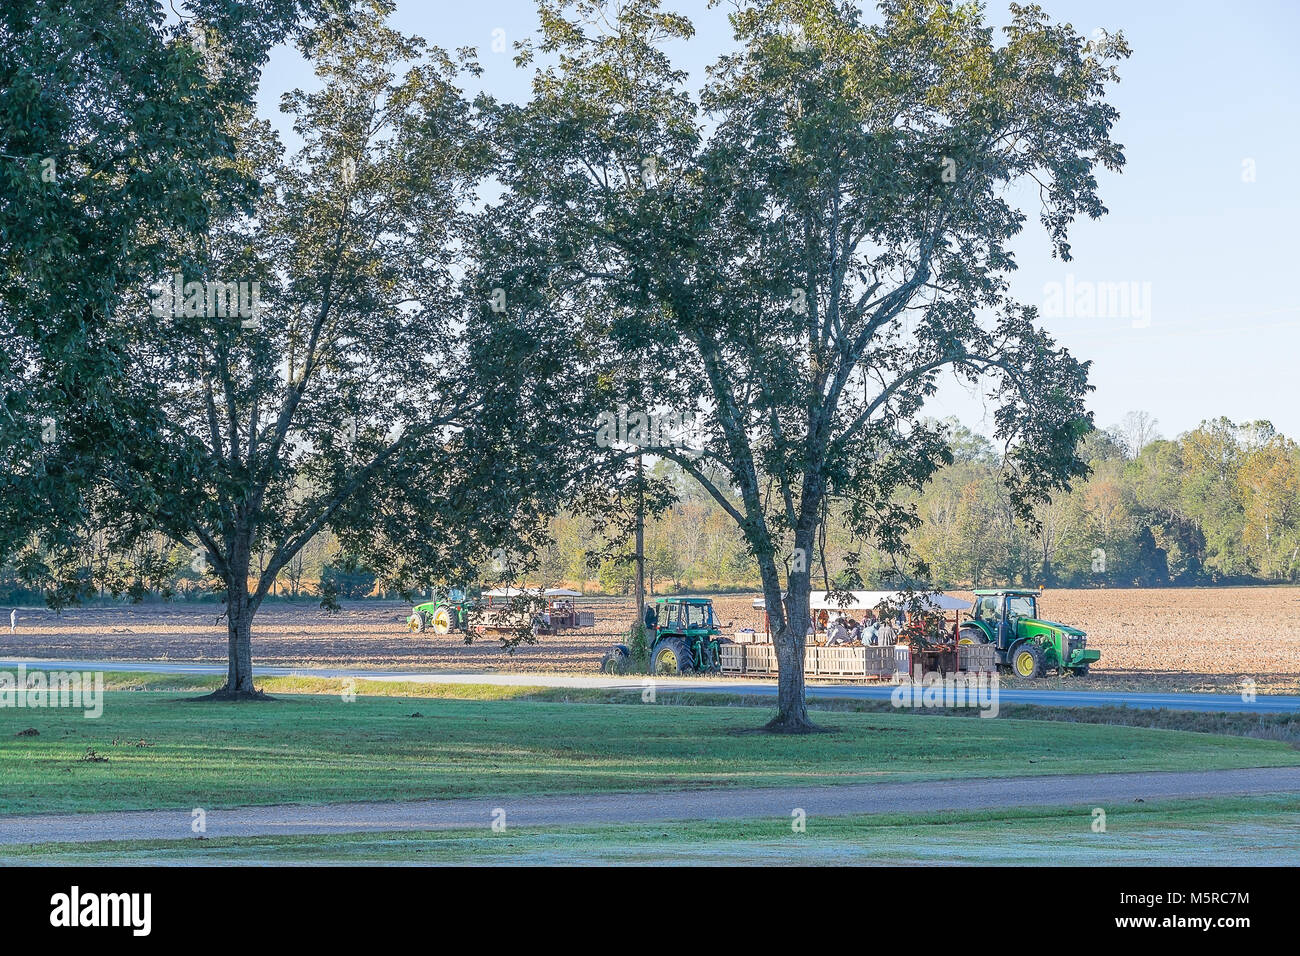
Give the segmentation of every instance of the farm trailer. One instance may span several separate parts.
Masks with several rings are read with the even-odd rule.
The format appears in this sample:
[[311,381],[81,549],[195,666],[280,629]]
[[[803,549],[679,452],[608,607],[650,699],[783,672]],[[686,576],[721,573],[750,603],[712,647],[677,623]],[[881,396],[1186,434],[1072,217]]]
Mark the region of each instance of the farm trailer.
[[[580,592],[562,588],[552,588],[543,590],[503,587],[483,592],[480,619],[473,627],[477,633],[518,631],[529,625],[534,636],[554,635],[563,630],[595,626],[595,612],[575,610],[574,599],[582,596]],[[540,606],[539,610],[529,610]]]
[[[809,646],[805,648],[804,665],[806,677],[873,680],[907,679],[918,664],[925,670],[976,672],[992,673],[997,670],[997,661],[991,647],[966,645],[958,646],[949,659],[939,662],[938,668],[915,653],[909,644],[890,646]],[[721,671],[726,674],[775,676],[778,671],[774,644],[730,643],[721,645]]]
[[[908,615],[899,648],[908,651],[907,675],[919,665],[922,671],[991,670],[1005,668],[1021,679],[1038,679],[1050,670],[1086,675],[1092,663],[1100,659],[1100,652],[1089,647],[1083,630],[1038,618],[1041,589],[977,589],[973,612],[962,621],[960,613],[973,607],[970,602],[937,593],[922,596],[923,612],[919,621]],[[856,676],[887,676],[888,655],[863,653],[882,649],[848,646],[823,647],[811,645],[807,648],[806,672],[815,676],[841,676],[846,668]],[[813,640],[835,615],[887,609],[891,614],[905,602],[898,592],[858,592],[840,593],[812,592]],[[770,672],[762,650],[743,656],[731,652],[724,670],[747,673],[775,673],[774,659]],[[737,639],[746,646],[770,647],[770,629],[762,599],[754,601],[754,609],[763,611],[764,643],[759,644],[756,628],[737,632]]]
[[[734,632],[740,639],[723,637],[710,598],[659,598],[655,605],[657,626],[647,635],[649,668],[652,674],[674,674],[706,672],[773,675],[778,671],[774,645],[749,641],[752,630]],[[843,645],[829,646],[809,645],[805,650],[805,672],[808,676],[845,679],[887,679],[910,674],[918,663],[924,671],[995,671],[997,660],[992,648],[981,645],[958,645],[956,638],[958,623],[955,614],[951,623],[953,642],[948,651],[915,650],[907,643],[884,646]],[[896,596],[895,592],[855,592],[850,604],[827,605],[824,592],[814,592],[814,611],[833,606],[838,612],[877,608]],[[601,671],[622,673],[632,664],[631,647],[621,643],[610,648],[601,661]],[[969,602],[933,594],[923,600],[932,613],[970,608]]]
[[[863,591],[837,592],[813,591],[810,596],[813,629],[811,642],[805,648],[805,672],[808,676],[845,679],[889,679],[909,677],[918,665],[923,671],[994,672],[999,662],[992,647],[959,642],[960,612],[971,608],[971,602],[939,593],[917,596],[924,612],[936,622],[943,618],[942,632],[930,635],[938,641],[914,643],[907,638],[919,630],[919,622],[906,621],[900,644],[884,646],[842,645],[827,646],[814,643],[838,615],[862,615],[869,612],[899,613],[908,597],[897,591]],[[758,629],[736,631],[735,642],[722,645],[722,672],[737,674],[772,675],[777,673],[776,657],[764,602],[760,597],[753,602],[754,610],[763,612],[762,635],[767,639],[760,642]],[[941,640],[950,633],[950,640]]]

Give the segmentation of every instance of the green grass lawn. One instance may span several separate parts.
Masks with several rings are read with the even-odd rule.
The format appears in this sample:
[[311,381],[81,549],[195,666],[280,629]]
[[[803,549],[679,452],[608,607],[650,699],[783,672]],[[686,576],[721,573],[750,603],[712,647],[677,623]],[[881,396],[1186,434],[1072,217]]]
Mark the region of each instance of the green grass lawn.
[[[881,780],[1290,765],[1300,763],[1300,752],[1286,742],[1157,729],[1013,719],[980,719],[888,713],[822,713],[815,719],[837,732],[790,739],[750,733],[770,716],[770,708],[555,702],[522,699],[528,688],[445,687],[442,698],[358,697],[353,703],[329,696],[288,696],[271,703],[235,705],[181,700],[175,692],[120,691],[107,694],[102,718],[88,721],[77,710],[0,710],[0,814],[154,808],[230,807],[239,805],[660,789],[842,783]],[[30,727],[38,736],[17,736]]]
[[804,833],[795,833],[788,821],[772,820],[553,828],[509,828],[496,834],[486,826],[477,830],[75,844],[0,847],[0,865],[61,864],[149,865],[154,864],[505,864],[550,865],[577,864],[749,865],[933,864],[937,863],[1087,865],[1300,865],[1300,809],[1293,798],[1267,796],[1160,802],[1107,808],[1106,832],[1094,832],[1090,806],[1006,809],[972,812],[808,818]]

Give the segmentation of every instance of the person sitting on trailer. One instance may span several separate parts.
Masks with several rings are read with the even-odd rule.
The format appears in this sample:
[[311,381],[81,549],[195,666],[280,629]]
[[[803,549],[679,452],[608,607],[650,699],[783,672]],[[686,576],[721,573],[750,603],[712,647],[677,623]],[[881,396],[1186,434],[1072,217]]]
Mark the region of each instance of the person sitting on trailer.
[[862,628],[862,643],[874,646],[878,641],[878,635],[879,625],[875,618],[874,612],[868,610],[864,617]]
[[841,615],[831,624],[827,631],[827,637],[826,646],[833,646],[844,645],[850,643],[849,629],[846,623],[846,619]]
[[863,629],[861,624],[854,617],[849,617],[846,623],[848,631],[849,643],[857,645],[862,643]]

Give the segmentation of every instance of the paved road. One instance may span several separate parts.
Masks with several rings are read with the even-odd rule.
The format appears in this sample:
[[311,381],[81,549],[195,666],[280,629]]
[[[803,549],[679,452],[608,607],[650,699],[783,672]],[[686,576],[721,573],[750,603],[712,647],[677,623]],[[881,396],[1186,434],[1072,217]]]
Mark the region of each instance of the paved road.
[[[559,826],[692,820],[790,818],[793,810],[801,807],[810,818],[854,814],[956,810],[1049,805],[1079,806],[1081,812],[1144,800],[1269,793],[1300,793],[1300,767],[1235,770],[1001,778],[812,787],[607,794],[293,806],[271,806],[205,811],[208,838],[488,827],[501,809],[507,826]],[[0,817],[0,845],[60,842],[185,839],[192,837],[192,810]]]
[[[1164,709],[1215,712],[1245,712],[1261,714],[1300,713],[1300,696],[1259,695],[1252,701],[1244,701],[1240,695],[1219,694],[1000,689],[1001,704],[1031,704],[1074,707],[1091,706],[1125,706],[1141,709]],[[292,668],[267,666],[255,668],[261,676],[302,676],[430,683],[458,683],[635,690],[641,691],[647,678],[535,674],[525,673],[426,672],[345,668]],[[95,670],[194,675],[220,675],[226,672],[225,665],[170,662],[11,659],[0,661],[0,669],[13,670],[20,662],[30,669],[61,670]],[[676,691],[768,695],[777,693],[774,680],[694,678],[686,680],[658,680],[655,685],[658,692]],[[893,688],[888,685],[810,683],[808,696],[874,700],[888,700]]]

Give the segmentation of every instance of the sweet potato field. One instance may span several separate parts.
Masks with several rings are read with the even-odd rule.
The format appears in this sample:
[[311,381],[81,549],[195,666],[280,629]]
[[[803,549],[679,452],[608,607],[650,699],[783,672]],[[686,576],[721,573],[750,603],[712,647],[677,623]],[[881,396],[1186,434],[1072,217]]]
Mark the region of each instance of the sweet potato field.
[[[1249,679],[1260,693],[1300,693],[1300,588],[1047,590],[1039,612],[1046,618],[1081,627],[1104,656],[1088,678],[1049,676],[1039,686],[1235,692]],[[580,673],[595,674],[603,649],[626,634],[635,614],[632,598],[591,597],[578,600],[579,608],[595,611],[598,626],[547,638],[507,654],[495,638],[479,638],[468,645],[460,635],[411,634],[404,628],[409,606],[395,601],[345,602],[340,613],[329,616],[313,602],[265,604],[255,620],[253,639],[255,661],[264,665]],[[218,604],[175,603],[73,609],[60,614],[43,609],[20,609],[16,634],[0,627],[0,658],[151,660],[223,662],[226,650],[225,624]],[[718,618],[731,629],[762,625],[748,594],[715,596]]]

